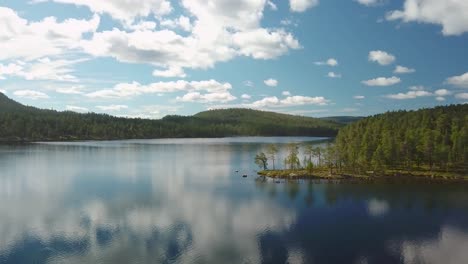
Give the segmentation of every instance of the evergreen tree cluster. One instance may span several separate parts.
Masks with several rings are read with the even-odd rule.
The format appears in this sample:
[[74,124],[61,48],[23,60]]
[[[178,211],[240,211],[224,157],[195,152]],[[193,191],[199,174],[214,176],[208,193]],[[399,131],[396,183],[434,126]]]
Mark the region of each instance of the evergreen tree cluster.
[[460,105],[441,106],[430,109],[423,109],[416,111],[402,111],[390,112],[363,119],[339,130],[334,147],[337,158],[337,166],[356,171],[372,170],[381,171],[388,169],[399,169],[410,170],[418,168],[456,171],[464,173],[468,172],[468,104]]

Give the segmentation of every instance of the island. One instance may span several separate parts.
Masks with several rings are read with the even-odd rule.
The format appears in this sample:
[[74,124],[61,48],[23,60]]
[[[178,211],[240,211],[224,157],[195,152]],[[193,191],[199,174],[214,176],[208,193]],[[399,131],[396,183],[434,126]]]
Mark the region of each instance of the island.
[[278,145],[268,145],[266,149],[255,156],[255,162],[261,169],[258,174],[264,177],[293,179],[302,178],[370,180],[380,178],[402,178],[467,181],[468,177],[468,104],[443,106],[415,111],[401,111],[389,112],[362,119],[352,123],[340,129],[335,139],[324,146],[287,144],[281,152],[285,153],[281,170],[276,157],[280,151]]

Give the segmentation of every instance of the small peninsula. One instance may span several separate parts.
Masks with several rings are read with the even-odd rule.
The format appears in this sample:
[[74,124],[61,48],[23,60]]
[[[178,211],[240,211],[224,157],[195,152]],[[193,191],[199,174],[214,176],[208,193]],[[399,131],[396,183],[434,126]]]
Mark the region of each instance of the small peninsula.
[[[468,181],[468,105],[452,105],[414,111],[402,111],[390,112],[365,118],[341,128],[333,142],[324,147],[319,146],[290,144],[281,152],[286,153],[283,162],[283,169],[278,169],[277,158],[280,148],[274,144],[269,146],[255,157],[255,163],[262,169],[258,174],[265,177],[293,179],[301,178],[336,179],[357,179],[366,180],[380,178],[402,178]],[[271,170],[268,163],[272,165]]]

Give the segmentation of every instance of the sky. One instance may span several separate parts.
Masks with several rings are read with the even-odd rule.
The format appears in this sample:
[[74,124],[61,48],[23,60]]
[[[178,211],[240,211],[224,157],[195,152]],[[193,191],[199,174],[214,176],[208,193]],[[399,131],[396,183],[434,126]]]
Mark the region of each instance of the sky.
[[0,92],[24,104],[48,109],[103,113],[119,116],[157,119],[169,115],[190,115],[210,109],[240,107],[309,116],[366,116],[393,110],[422,108],[468,102],[468,1],[464,0],[239,0],[105,0],[1,0],[0,5]]

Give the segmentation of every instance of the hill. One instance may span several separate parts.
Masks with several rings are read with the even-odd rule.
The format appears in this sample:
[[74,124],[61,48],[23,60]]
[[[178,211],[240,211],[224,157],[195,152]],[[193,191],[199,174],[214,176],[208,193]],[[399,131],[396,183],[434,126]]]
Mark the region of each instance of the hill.
[[385,113],[362,119],[341,129],[336,139],[336,153],[340,166],[353,170],[370,170],[383,171],[391,169],[410,171],[414,169],[419,169],[451,171],[456,171],[467,174],[468,168],[468,104],[462,105],[451,105],[413,111],[399,111]]
[[45,110],[22,105],[0,93],[0,141],[33,141],[66,140],[96,140],[119,139],[154,138],[203,137],[250,136],[335,136],[342,125],[332,121],[314,118],[289,115],[246,109],[213,110],[199,113],[193,116],[167,116],[160,120],[137,119],[121,118],[103,114],[90,113],[83,114],[67,111],[62,112],[51,110]]

